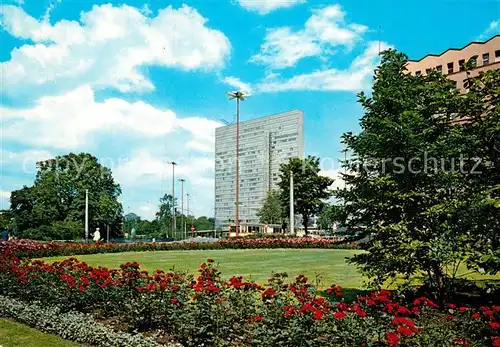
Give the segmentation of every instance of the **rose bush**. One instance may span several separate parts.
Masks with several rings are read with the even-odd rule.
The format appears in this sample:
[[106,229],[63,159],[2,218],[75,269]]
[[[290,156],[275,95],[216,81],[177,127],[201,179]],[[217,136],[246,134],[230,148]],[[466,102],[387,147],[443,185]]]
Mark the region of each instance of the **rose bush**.
[[271,277],[266,285],[260,285],[235,276],[225,281],[211,259],[201,265],[197,276],[176,272],[157,271],[150,273],[141,270],[139,264],[133,262],[124,264],[119,269],[95,268],[72,258],[50,264],[40,260],[19,259],[14,249],[6,248],[0,257],[0,289],[4,295],[27,302],[36,302],[45,307],[56,307],[62,312],[75,311],[93,315],[95,319],[120,322],[119,326],[121,330],[153,332],[158,336],[166,336],[186,346],[438,346],[499,346],[500,306],[493,305],[476,308],[449,304],[443,309],[426,297],[416,298],[409,302],[391,292],[383,290],[370,293],[352,302],[343,301],[341,288],[334,285],[323,292],[319,291],[302,275],[288,282],[285,274],[277,274]]
[[0,249],[11,252],[20,258],[37,258],[55,256],[65,256],[89,254],[129,252],[181,250],[202,250],[235,249],[276,248],[313,248],[336,249],[354,249],[358,248],[357,243],[340,243],[332,240],[326,239],[307,237],[267,237],[265,238],[237,238],[221,239],[215,242],[192,242],[158,243],[130,243],[126,244],[96,243],[87,244],[81,243],[66,243],[48,242],[44,243],[30,240],[16,240],[8,242],[0,242]]

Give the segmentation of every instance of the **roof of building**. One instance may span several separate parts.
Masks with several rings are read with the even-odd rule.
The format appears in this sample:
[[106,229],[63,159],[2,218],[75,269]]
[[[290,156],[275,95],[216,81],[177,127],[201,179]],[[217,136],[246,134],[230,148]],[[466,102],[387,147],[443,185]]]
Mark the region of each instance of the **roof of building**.
[[449,51],[460,51],[464,49],[473,44],[483,44],[487,43],[497,37],[500,37],[500,34],[496,34],[498,35],[495,35],[486,41],[473,41],[469,43],[461,48],[450,48],[444,51],[440,54],[428,54],[421,58],[417,60],[415,60],[409,59],[408,62],[419,62],[426,58],[430,56],[438,57],[444,54]]

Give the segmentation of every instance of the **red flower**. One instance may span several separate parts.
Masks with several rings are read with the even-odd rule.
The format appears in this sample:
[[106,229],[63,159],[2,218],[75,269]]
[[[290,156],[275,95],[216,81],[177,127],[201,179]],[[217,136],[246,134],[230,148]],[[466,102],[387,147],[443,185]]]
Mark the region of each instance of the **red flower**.
[[334,314],[334,318],[337,319],[341,319],[345,318],[345,313],[343,312],[337,312]]
[[447,305],[449,307],[447,308],[454,309],[456,308],[456,305],[451,303]]
[[262,294],[263,299],[264,298],[271,297],[275,294],[275,291],[271,288],[267,288]]
[[469,345],[468,341],[464,338],[456,338],[453,340],[453,344],[459,346],[463,346],[468,347]]
[[394,332],[389,332],[385,334],[385,337],[389,345],[389,346],[393,346],[399,343],[399,339],[398,335]]
[[459,306],[459,311],[462,312],[466,311],[470,308],[466,307],[462,307],[464,306],[460,307]]
[[493,317],[494,313],[492,310],[487,310],[483,312],[486,316]]
[[406,326],[402,326],[398,328],[398,333],[401,335],[407,336],[411,336],[412,335],[412,331],[407,327]]
[[318,320],[322,319],[323,315],[323,314],[320,310],[316,309],[314,309],[313,319]]
[[495,347],[500,347],[500,337],[496,336],[493,336],[492,339],[492,345]]
[[476,314],[475,312],[472,316],[472,318],[477,319],[481,318],[480,317],[480,314],[476,312]]
[[249,318],[248,320],[249,322],[262,321],[263,317],[262,319],[262,316],[258,315],[259,316]]
[[364,317],[362,318],[366,317],[366,312],[359,309],[358,308],[356,312],[360,317]]
[[500,329],[500,323],[498,322],[492,322],[490,323],[489,324],[492,329]]

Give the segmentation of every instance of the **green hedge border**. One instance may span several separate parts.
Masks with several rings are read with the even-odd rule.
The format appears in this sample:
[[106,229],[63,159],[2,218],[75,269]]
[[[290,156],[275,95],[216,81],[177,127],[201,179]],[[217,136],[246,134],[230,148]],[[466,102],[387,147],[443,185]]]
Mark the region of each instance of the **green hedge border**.
[[42,331],[55,334],[65,339],[84,344],[96,346],[111,347],[121,347],[125,346],[136,347],[183,347],[179,344],[169,344],[165,345],[157,343],[153,338],[143,336],[139,334],[135,335],[123,332],[117,332],[94,320],[90,315],[72,311],[68,312],[61,312],[59,308],[44,308],[34,303],[29,303],[21,301],[8,297],[0,295],[0,316],[7,318],[12,318],[20,322],[36,328]]

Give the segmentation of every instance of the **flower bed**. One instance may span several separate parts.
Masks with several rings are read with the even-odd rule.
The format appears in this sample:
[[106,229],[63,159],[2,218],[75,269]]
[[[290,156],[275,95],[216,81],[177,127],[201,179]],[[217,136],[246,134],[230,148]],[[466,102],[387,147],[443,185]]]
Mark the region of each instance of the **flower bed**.
[[350,303],[342,301],[342,288],[333,285],[324,293],[318,292],[303,275],[287,283],[285,274],[275,274],[264,287],[236,276],[224,281],[211,259],[201,265],[197,277],[176,272],[157,271],[153,273],[142,271],[138,263],[125,263],[118,269],[94,268],[73,258],[49,264],[39,260],[30,261],[18,259],[10,250],[0,255],[0,290],[4,295],[28,302],[38,301],[42,307],[60,307],[63,311],[73,311],[91,314],[97,319],[119,321],[122,330],[162,333],[185,346],[367,346],[500,346],[500,305],[476,308],[449,304],[441,309],[429,298],[418,298],[408,303],[387,290],[373,292]]
[[104,253],[113,253],[137,251],[157,251],[180,250],[203,250],[236,249],[275,248],[312,248],[335,249],[356,249],[358,246],[354,243],[339,243],[332,240],[326,239],[307,237],[299,237],[295,238],[238,238],[222,239],[215,242],[187,242],[165,243],[137,243],[121,244],[93,243],[89,244],[79,243],[63,243],[49,242],[45,243],[28,240],[18,240],[7,242],[0,242],[0,248],[8,251],[21,258],[37,258],[53,256],[65,256],[89,254]]

